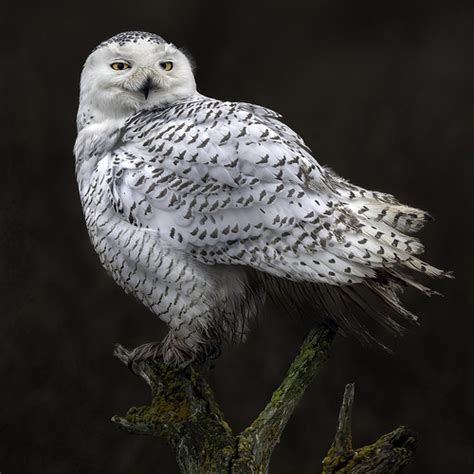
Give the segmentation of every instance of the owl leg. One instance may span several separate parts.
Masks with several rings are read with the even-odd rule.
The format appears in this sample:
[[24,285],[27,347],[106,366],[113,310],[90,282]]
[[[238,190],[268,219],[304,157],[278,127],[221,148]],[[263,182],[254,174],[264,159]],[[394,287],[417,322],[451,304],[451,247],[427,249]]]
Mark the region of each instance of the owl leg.
[[222,343],[227,342],[235,343],[244,341],[248,328],[248,323],[256,314],[263,304],[264,298],[263,291],[248,290],[247,292],[229,296],[217,305],[206,308],[202,312],[185,314],[180,317],[170,318],[168,324],[170,331],[163,342],[162,349],[163,360],[167,364],[178,366],[191,362],[196,362],[200,364],[208,364],[219,357],[222,351]]
[[162,342],[157,341],[140,345],[131,351],[129,356],[128,367],[131,372],[136,374],[133,367],[134,363],[140,361],[148,361],[153,362],[161,358],[162,348]]
[[211,331],[206,331],[200,326],[191,323],[187,325],[180,324],[179,329],[171,329],[163,341],[161,349],[163,360],[168,365],[173,365],[181,367],[186,366],[192,363],[206,364],[207,361],[216,359],[221,353],[221,339],[210,334]]
[[141,361],[148,361],[152,363],[158,361],[164,361],[167,365],[171,365],[183,368],[194,362],[201,364],[205,368],[210,369],[214,367],[214,361],[221,355],[222,351],[221,344],[209,344],[211,345],[200,344],[197,346],[193,344],[188,345],[180,339],[179,335],[171,330],[162,342],[157,342],[159,341],[142,344],[131,351],[129,356],[128,367],[131,372],[135,374],[134,363]]

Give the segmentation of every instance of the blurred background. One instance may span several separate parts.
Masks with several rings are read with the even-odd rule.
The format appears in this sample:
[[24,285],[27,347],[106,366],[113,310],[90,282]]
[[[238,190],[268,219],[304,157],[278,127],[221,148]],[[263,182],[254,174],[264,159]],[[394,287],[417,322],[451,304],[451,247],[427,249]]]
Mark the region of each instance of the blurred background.
[[[164,336],[164,325],[118,288],[102,269],[88,239],[76,187],[73,155],[79,78],[83,61],[96,44],[118,32],[134,29],[155,32],[192,53],[197,64],[197,80],[201,93],[219,98],[253,102],[275,109],[304,137],[321,161],[358,185],[392,193],[404,202],[426,209],[437,218],[421,234],[427,249],[426,259],[442,268],[454,270],[457,280],[432,283],[446,297],[430,299],[408,292],[405,304],[421,317],[422,327],[411,328],[405,337],[392,341],[393,356],[349,339],[337,339],[330,361],[307,393],[290,422],[274,454],[271,473],[317,473],[333,437],[345,383],[355,381],[354,445],[361,446],[404,423],[420,433],[419,449],[408,473],[472,473],[474,468],[473,271],[472,232],[473,228],[474,4],[470,1],[428,1],[322,0],[285,2],[142,0],[101,3],[84,0],[77,3],[11,2],[2,8],[1,134],[0,287],[0,469],[1,473],[177,473],[171,450],[160,440],[124,434],[110,422],[110,417],[149,400],[148,387],[111,356],[114,342],[130,347]],[[227,348],[211,374],[211,383],[231,425],[238,431],[250,423],[268,400],[313,322],[310,317],[294,320],[270,305],[256,323],[247,344]]]

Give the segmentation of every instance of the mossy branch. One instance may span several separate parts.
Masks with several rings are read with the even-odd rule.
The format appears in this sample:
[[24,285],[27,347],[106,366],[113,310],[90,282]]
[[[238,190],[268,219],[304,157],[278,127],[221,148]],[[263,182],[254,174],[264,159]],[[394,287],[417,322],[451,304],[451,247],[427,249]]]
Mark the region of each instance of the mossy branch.
[[354,384],[348,384],[346,387],[339,415],[338,426],[333,443],[326,457],[323,461],[323,474],[364,473],[397,473],[408,464],[412,457],[416,448],[416,434],[407,427],[401,426],[389,433],[381,437],[373,444],[354,450],[352,446],[352,439],[351,416],[354,397]]
[[251,446],[253,456],[258,466],[268,466],[271,455],[287,423],[307,388],[328,359],[330,349],[335,333],[324,325],[317,329],[310,331],[303,343],[297,356],[291,365],[282,383],[274,392],[270,401],[252,424],[239,435],[239,446]]
[[[206,379],[199,371],[191,366],[181,369],[169,367],[162,363],[152,363],[145,361],[135,361],[133,365],[135,373],[143,378],[151,388],[152,400],[149,406],[131,407],[125,416],[114,416],[111,420],[127,432],[157,436],[167,441],[175,451],[180,470],[186,473],[202,472],[203,467],[213,467],[209,472],[225,472],[235,454],[235,439],[229,426],[225,421]],[[129,364],[130,353],[118,344],[113,352],[125,365]]]
[[[272,453],[288,421],[307,388],[326,361],[335,333],[323,324],[308,334],[280,386],[276,389],[267,405],[251,425],[238,435],[233,433],[217,403],[205,376],[198,368],[191,366],[181,369],[169,367],[160,362],[134,361],[134,370],[151,387],[152,401],[148,406],[130,408],[125,416],[114,416],[111,420],[126,432],[156,436],[166,440],[175,452],[179,468],[184,473],[267,473]],[[360,466],[378,466],[391,461],[394,466],[404,466],[414,452],[414,436],[408,429],[401,427],[379,439],[376,443],[357,451],[352,450],[350,422],[354,391],[353,385],[349,385],[346,389],[339,419],[339,424],[334,443],[323,463],[323,473],[356,472],[398,472],[394,471],[361,470]],[[130,352],[118,344],[113,354],[125,364],[129,364]]]

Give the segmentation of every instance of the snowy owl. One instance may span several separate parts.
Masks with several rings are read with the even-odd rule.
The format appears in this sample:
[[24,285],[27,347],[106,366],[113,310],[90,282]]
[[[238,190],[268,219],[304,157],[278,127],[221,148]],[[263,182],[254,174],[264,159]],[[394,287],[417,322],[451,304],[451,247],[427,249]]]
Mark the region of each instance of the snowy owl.
[[191,61],[182,51],[156,34],[126,31],[98,45],[85,61],[81,78],[75,154],[78,185],[88,233],[103,266],[125,292],[133,295],[170,327],[163,342],[146,344],[135,350],[134,358],[162,357],[166,363],[179,365],[214,357],[224,341],[243,339],[249,322],[261,308],[266,298],[274,300],[292,312],[314,311],[336,324],[342,331],[370,341],[372,331],[365,320],[372,316],[381,326],[398,333],[403,319],[416,320],[415,316],[401,306],[397,294],[409,285],[429,295],[435,293],[413,279],[416,272],[436,277],[449,275],[418,259],[424,247],[413,235],[429,218],[428,213],[399,203],[392,195],[356,187],[319,164],[300,136],[282,122],[279,114],[262,106],[207,98],[197,92]]

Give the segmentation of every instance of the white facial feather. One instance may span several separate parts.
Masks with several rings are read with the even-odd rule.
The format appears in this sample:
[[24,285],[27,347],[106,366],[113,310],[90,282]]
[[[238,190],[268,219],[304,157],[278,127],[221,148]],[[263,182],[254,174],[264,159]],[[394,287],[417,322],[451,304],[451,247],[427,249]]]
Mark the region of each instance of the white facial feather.
[[[150,107],[172,102],[178,99],[193,95],[196,91],[196,85],[190,62],[186,56],[174,45],[165,43],[159,44],[142,39],[135,42],[127,42],[123,45],[116,42],[104,45],[94,50],[86,60],[81,77],[81,87],[78,120],[78,129],[90,123],[124,119],[132,113]],[[122,70],[114,70],[111,65],[117,62],[122,62],[128,64],[129,68]],[[173,66],[170,71],[165,71],[161,65],[165,62],[171,62]],[[142,90],[148,81],[150,86],[149,94],[146,98]]]

